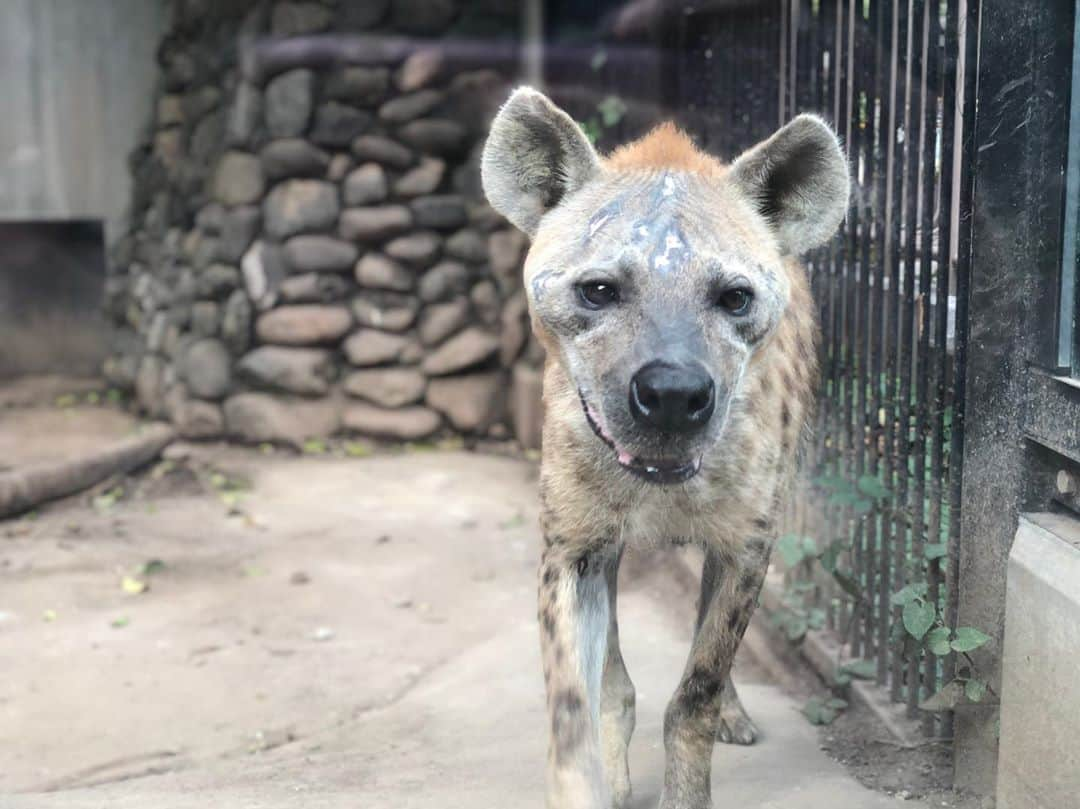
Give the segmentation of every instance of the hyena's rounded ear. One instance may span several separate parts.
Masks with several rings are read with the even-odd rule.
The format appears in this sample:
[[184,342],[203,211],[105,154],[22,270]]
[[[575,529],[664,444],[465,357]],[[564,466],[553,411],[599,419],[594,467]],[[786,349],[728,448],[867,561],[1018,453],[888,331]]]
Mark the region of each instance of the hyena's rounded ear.
[[800,255],[828,241],[843,220],[849,204],[850,184],[848,164],[837,137],[826,123],[816,116],[803,114],[798,116],[768,139],[747,151],[732,164],[729,176],[774,229],[781,250],[787,254]]
[[580,187],[600,169],[597,154],[579,126],[543,94],[531,88],[523,87],[514,91],[495,117],[483,153],[481,171],[484,190],[491,205],[530,237],[534,236],[541,217],[567,195]]

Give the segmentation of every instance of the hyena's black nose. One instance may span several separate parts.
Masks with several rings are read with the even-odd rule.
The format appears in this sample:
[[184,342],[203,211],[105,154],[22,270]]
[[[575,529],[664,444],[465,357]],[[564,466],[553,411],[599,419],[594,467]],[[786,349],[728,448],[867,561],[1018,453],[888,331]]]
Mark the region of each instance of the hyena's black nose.
[[635,420],[644,425],[668,433],[688,433],[704,427],[712,416],[715,404],[715,385],[709,374],[699,365],[677,364],[655,361],[644,365],[633,377],[630,384],[630,408]]

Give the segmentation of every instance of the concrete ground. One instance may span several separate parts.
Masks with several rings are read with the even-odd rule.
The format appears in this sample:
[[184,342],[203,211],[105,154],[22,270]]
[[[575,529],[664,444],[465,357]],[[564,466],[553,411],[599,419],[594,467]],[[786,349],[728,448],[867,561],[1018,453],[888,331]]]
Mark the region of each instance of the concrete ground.
[[[534,596],[537,550],[535,465],[513,459],[445,451],[386,454],[360,458],[305,457],[211,448],[163,464],[133,482],[48,506],[32,519],[0,522],[0,802],[2,809],[240,807],[363,807],[367,809],[543,807],[544,724]],[[872,809],[925,805],[868,792],[819,749],[817,734],[789,698],[748,658],[735,671],[744,700],[765,736],[751,748],[717,745],[714,760],[715,805],[759,809]],[[674,564],[628,563],[620,612],[625,656],[638,689],[638,727],[631,750],[636,807],[655,807],[662,779],[661,716],[686,656],[693,597],[672,573]]]

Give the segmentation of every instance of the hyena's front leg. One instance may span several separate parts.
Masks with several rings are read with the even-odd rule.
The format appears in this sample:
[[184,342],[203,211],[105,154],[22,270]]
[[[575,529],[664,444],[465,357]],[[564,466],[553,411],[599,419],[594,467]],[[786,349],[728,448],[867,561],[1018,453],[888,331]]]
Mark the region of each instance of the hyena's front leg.
[[[750,745],[756,741],[759,731],[747,713],[741,702],[729,672],[722,689],[720,716],[717,725],[716,741],[727,744]],[[721,571],[720,556],[715,549],[707,548],[701,578],[701,592],[695,634],[699,632],[708,610]]]
[[748,555],[714,560],[719,566],[711,588],[703,588],[699,625],[681,681],[665,712],[664,735],[666,758],[665,781],[660,803],[661,809],[709,809],[711,805],[711,756],[724,703],[724,689],[737,648],[751,617],[767,568],[767,556]]
[[605,574],[608,591],[609,613],[606,654],[603,671],[600,723],[600,737],[605,771],[614,809],[623,809],[628,803],[631,791],[627,757],[629,743],[635,727],[635,690],[624,663],[620,650],[617,615],[617,581],[622,552],[621,546],[606,565]]
[[566,542],[558,538],[549,538],[540,566],[539,615],[550,734],[547,779],[547,809],[610,809],[611,799],[604,775],[599,735],[601,692],[609,616],[609,605],[605,571],[614,552],[613,546]]

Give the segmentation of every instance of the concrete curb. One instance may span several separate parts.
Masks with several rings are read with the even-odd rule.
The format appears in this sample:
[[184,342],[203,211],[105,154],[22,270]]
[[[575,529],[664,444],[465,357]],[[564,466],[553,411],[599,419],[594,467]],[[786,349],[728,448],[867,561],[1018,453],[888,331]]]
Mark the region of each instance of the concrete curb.
[[24,468],[0,474],[0,518],[8,517],[31,509],[42,503],[81,491],[115,474],[127,472],[152,460],[176,437],[172,426],[155,422],[134,435],[90,453],[63,461],[34,464]]

